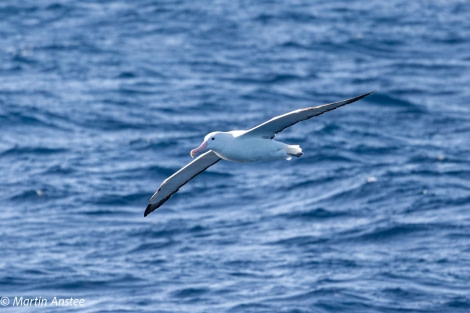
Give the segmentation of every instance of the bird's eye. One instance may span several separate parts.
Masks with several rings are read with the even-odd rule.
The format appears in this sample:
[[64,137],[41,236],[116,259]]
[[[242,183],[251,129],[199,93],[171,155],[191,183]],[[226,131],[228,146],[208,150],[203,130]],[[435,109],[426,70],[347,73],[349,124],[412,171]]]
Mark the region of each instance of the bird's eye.
[[213,140],[215,140],[215,137],[210,138]]

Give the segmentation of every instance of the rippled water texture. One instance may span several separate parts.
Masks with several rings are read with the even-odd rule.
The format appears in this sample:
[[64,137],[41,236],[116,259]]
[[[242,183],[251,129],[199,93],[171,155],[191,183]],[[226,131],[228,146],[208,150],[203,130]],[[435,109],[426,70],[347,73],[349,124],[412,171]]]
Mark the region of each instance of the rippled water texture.
[[[470,18],[469,1],[446,0],[426,1],[383,0],[359,1],[119,1],[8,0],[0,2],[0,239],[0,295],[11,300],[4,312],[26,312],[24,307],[13,306],[14,297],[41,297],[49,301],[48,307],[28,309],[32,311],[123,312],[470,312]],[[371,97],[294,126],[278,136],[279,141],[302,145],[305,155],[298,160],[240,164],[222,161],[183,187],[172,199],[148,217],[142,217],[148,200],[163,180],[191,160],[189,154],[210,130],[247,129],[276,115],[300,108],[349,98],[376,89]],[[54,297],[85,299],[82,307],[54,307],[49,304]]]

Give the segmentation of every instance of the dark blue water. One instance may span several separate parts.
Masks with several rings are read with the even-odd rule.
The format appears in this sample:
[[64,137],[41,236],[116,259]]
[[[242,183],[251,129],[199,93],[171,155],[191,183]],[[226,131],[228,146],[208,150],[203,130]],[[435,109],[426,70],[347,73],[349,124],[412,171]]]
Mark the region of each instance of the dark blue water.
[[[468,1],[449,0],[435,1],[376,0],[364,1],[123,1],[9,0],[0,2],[0,295],[6,312],[322,312],[470,312],[470,6]],[[146,218],[142,216],[148,200],[163,180],[190,160],[189,151],[197,146],[209,131],[249,128],[274,116],[295,109],[344,99],[375,89],[376,93],[368,98],[292,127],[277,137],[283,142],[302,145],[305,155],[300,159],[247,164],[220,162],[182,188],[170,201]],[[15,297],[47,299],[47,306],[26,308],[13,305]],[[83,306],[54,307],[51,303],[54,297],[84,299]]]

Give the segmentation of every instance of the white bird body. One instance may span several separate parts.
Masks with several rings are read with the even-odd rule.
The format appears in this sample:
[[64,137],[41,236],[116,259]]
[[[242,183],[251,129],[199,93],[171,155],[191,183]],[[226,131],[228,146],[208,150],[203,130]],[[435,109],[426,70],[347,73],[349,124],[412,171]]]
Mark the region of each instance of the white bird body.
[[248,162],[263,161],[279,159],[285,159],[290,160],[294,156],[299,157],[303,154],[301,148],[297,145],[288,145],[278,141],[256,136],[242,136],[247,131],[240,131],[221,132],[213,132],[207,135],[202,145],[192,151],[192,155],[204,149],[212,150],[216,155],[225,160],[237,162]]
[[303,155],[302,150],[299,145],[290,145],[274,140],[275,135],[285,129],[301,121],[306,120],[345,105],[361,99],[372,93],[370,92],[356,97],[341,101],[308,108],[300,109],[281,115],[275,117],[248,130],[240,130],[225,132],[213,132],[206,135],[202,144],[197,148],[192,150],[190,154],[193,158],[198,152],[207,151],[163,181],[158,189],[151,198],[144,214],[146,216],[158,208],[165,202],[185,184],[204,170],[213,165],[222,159],[238,162],[249,162],[279,159],[285,159],[289,160],[294,156],[299,157]]

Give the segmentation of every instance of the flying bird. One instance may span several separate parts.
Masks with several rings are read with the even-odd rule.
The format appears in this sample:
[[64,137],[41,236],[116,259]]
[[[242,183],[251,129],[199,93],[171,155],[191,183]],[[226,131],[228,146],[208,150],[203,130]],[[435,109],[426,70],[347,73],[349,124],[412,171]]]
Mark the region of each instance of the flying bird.
[[273,118],[248,130],[237,130],[225,132],[218,131],[207,134],[200,146],[190,151],[191,158],[200,152],[207,151],[163,181],[158,189],[151,198],[145,211],[144,216],[146,216],[158,208],[165,202],[184,185],[193,178],[222,159],[238,162],[249,162],[280,159],[284,159],[289,160],[293,157],[299,157],[303,155],[302,148],[298,145],[290,145],[274,140],[276,134],[293,125],[301,121],[306,120],[345,105],[359,100],[371,94],[373,91],[350,99],[318,106],[299,109]]

